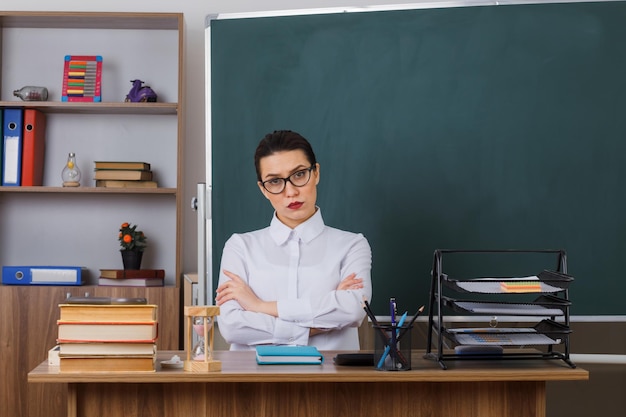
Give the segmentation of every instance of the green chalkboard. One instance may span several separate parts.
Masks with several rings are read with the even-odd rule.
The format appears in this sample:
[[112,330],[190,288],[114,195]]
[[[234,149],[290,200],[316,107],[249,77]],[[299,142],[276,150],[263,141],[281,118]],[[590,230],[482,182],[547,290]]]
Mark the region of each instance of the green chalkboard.
[[[297,130],[312,142],[322,168],[318,201],[327,224],[366,235],[373,249],[374,311],[386,315],[389,296],[396,296],[400,308],[412,311],[428,301],[433,250],[438,249],[566,249],[569,273],[576,278],[570,289],[573,315],[625,315],[626,279],[623,275],[626,244],[626,3],[620,2],[489,6],[213,20],[211,24],[212,175],[213,263],[216,275],[224,242],[231,234],[268,226],[273,210],[258,190],[253,165],[253,149],[264,134],[277,129]],[[511,261],[497,274],[531,275],[556,265],[551,261],[542,266]],[[467,259],[466,272],[490,262]]]

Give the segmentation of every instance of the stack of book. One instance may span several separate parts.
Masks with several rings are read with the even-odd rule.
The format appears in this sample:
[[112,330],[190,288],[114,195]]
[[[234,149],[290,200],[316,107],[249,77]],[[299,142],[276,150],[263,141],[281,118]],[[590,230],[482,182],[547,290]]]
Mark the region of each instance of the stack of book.
[[58,322],[59,368],[60,372],[101,372],[124,371],[155,371],[157,328],[157,306],[148,304],[59,304],[60,316]]
[[153,178],[150,164],[145,162],[119,161],[95,161],[95,173],[94,178],[96,181],[96,187],[121,188],[157,188],[158,184]]
[[125,269],[100,269],[100,274],[98,284],[102,286],[130,286],[143,287],[164,286],[165,271],[162,269],[139,269],[135,270]]

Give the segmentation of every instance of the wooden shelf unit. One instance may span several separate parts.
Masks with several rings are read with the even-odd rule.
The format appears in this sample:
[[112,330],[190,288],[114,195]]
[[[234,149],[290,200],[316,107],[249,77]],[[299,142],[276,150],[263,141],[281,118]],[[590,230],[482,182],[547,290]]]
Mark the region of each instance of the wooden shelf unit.
[[[82,233],[90,233],[90,222],[109,222],[111,231],[108,237],[96,228],[89,249],[110,256],[100,261],[83,257],[80,252],[74,258],[58,252],[59,244],[53,239],[35,244],[33,250],[39,256],[23,255],[17,251],[0,250],[0,265],[78,264],[87,259],[86,267],[93,278],[99,268],[115,267],[117,226],[126,220],[136,225],[148,235],[150,246],[158,245],[160,253],[147,256],[148,266],[166,269],[166,284],[180,287],[182,282],[182,166],[184,133],[183,120],[183,70],[184,22],[182,13],[50,12],[22,12],[0,11],[0,38],[2,57],[0,68],[0,108],[30,108],[42,111],[47,118],[44,182],[42,187],[0,187],[0,202],[4,207],[0,228],[10,231],[0,241],[0,247],[21,242],[3,223],[18,221],[12,230],[29,230],[32,225],[26,215],[51,217],[52,224],[62,224],[65,217],[57,212],[50,213],[45,207],[50,198],[57,194],[72,196],[68,203],[73,210],[81,208],[84,203],[98,203],[105,213],[94,214],[94,219],[78,220],[77,228]],[[62,75],[61,68],[64,54],[81,53],[103,55],[102,102],[64,102],[60,101]],[[95,187],[92,171],[94,160],[144,160],[150,164],[160,188],[129,188],[119,189]],[[144,80],[158,93],[159,101],[155,103],[137,103],[123,102],[132,85],[129,81],[136,78]],[[65,188],[61,186],[60,173],[69,152],[75,152],[82,175],[80,188]],[[24,102],[12,96],[12,91],[24,85],[43,85],[49,89],[49,102]],[[159,218],[144,218],[143,212],[152,211],[155,206],[168,213],[168,231],[164,230]],[[126,211],[119,196],[134,196]],[[46,235],[60,235],[63,231],[52,228]],[[33,206],[41,206],[41,211],[34,210]],[[85,194],[86,198],[78,199],[79,194]],[[162,199],[165,194],[173,199]],[[33,246],[23,242],[20,246]]]
[[[72,287],[48,286],[0,286],[0,358],[6,368],[4,385],[11,389],[0,390],[0,399],[8,415],[31,417],[60,417],[67,413],[65,383],[44,387],[27,384],[26,374],[35,365],[46,359],[48,350],[55,345],[59,303],[68,295],[81,296],[144,297],[159,307],[159,349],[180,349],[180,334],[182,267],[182,169],[184,136],[183,89],[184,21],[181,13],[18,12],[0,11],[0,108],[35,108],[46,114],[46,150],[43,187],[0,187],[0,265],[78,265],[87,267],[88,285]],[[166,286],[149,288],[135,287],[95,287],[100,268],[123,268],[117,238],[119,225],[127,220],[146,233],[149,240],[142,267],[166,269]],[[103,55],[102,103],[61,102],[63,59],[66,54]],[[160,188],[115,189],[94,187],[93,169],[95,160],[142,160],[150,164]],[[158,103],[128,103],[123,101],[134,79],[142,79],[158,93]],[[75,152],[82,175],[80,188],[61,187],[61,172],[69,152]],[[26,85],[39,85],[49,88],[49,102],[23,102],[12,96],[12,91]]]

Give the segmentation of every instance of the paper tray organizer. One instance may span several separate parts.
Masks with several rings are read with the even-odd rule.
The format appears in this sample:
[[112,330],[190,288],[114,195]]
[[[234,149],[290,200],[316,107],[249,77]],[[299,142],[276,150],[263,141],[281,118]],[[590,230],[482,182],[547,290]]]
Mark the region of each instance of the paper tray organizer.
[[[442,368],[446,370],[445,360],[476,359],[561,359],[572,367],[576,366],[569,360],[570,309],[571,303],[568,296],[569,286],[574,278],[567,274],[566,255],[564,250],[496,250],[492,251],[476,250],[447,250],[437,249],[434,255],[431,283],[426,358],[438,361]],[[544,270],[536,275],[520,278],[509,277],[460,279],[452,278],[443,272],[443,256],[454,253],[499,255],[503,253],[512,254],[554,254],[557,259],[557,270]],[[459,313],[484,317],[505,316],[520,316],[524,322],[539,322],[529,327],[500,327],[448,328],[444,326],[445,316],[450,313]],[[562,345],[564,352],[557,352],[552,348],[556,345]],[[518,348],[533,347],[532,352]],[[514,291],[507,291],[510,282]]]

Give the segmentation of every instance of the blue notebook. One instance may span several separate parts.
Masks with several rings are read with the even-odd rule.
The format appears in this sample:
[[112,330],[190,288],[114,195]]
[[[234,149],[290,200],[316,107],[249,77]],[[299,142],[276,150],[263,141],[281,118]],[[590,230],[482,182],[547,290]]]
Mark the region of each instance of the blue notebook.
[[261,365],[280,364],[319,364],[323,363],[324,359],[323,355],[318,350],[315,346],[303,346],[281,345],[260,345],[256,347],[256,357],[257,363]]

